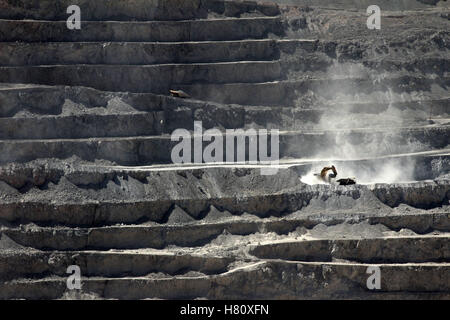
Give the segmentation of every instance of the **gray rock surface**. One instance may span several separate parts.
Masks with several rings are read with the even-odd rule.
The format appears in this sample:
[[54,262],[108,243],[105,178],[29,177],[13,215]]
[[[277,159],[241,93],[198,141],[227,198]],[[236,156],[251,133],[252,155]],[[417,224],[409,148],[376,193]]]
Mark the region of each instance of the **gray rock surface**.
[[[378,1],[382,11],[382,30],[369,30],[366,25],[368,1],[340,0],[279,0],[266,3],[250,1],[197,0],[74,0],[68,1],[0,0],[0,299],[434,299],[450,299],[450,117],[449,88],[450,26],[448,1],[426,0]],[[280,129],[280,158],[275,175],[261,175],[262,164],[210,163],[172,164],[170,134],[178,128],[193,132],[195,121],[201,121],[203,129]],[[338,177],[356,177],[357,185],[344,186],[321,184],[313,175],[332,163],[338,168]],[[82,30],[71,31],[66,28],[66,7],[75,4],[82,8]],[[78,264],[82,277],[82,290],[68,290],[66,268]],[[367,289],[368,267],[381,267],[381,290]],[[183,90],[192,98],[171,97],[168,90]]]

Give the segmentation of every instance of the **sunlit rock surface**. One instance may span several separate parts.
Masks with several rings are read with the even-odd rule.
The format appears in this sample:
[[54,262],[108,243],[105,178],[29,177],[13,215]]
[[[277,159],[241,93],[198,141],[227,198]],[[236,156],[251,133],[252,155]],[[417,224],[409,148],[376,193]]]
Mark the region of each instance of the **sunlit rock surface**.
[[[381,30],[369,30],[366,25],[368,1],[338,0],[279,0],[270,2],[197,0],[30,1],[0,0],[0,299],[54,299],[333,299],[450,299],[450,205],[449,2],[435,0],[377,1],[381,9]],[[194,130],[194,122],[200,122],[203,130],[218,129],[226,140],[226,129],[279,129],[279,160],[272,175],[261,174],[268,165],[230,162],[173,164],[171,151],[178,142],[170,138],[175,129]],[[356,185],[324,184],[314,175],[334,163],[340,178],[355,177]],[[77,4],[82,10],[81,30],[67,30],[67,6]],[[67,266],[80,266],[83,289],[75,291],[67,289]],[[368,267],[380,266],[381,289],[371,290],[367,287]],[[184,90],[190,99],[171,97],[168,90]],[[224,161],[230,151],[224,148]],[[204,140],[201,151],[210,143]]]

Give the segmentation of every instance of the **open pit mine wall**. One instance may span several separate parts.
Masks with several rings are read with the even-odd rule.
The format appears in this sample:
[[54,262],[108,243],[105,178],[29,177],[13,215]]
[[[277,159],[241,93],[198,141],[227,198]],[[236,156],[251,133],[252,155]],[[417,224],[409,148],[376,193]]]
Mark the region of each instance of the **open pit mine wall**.
[[[69,298],[128,299],[174,299],[191,298],[228,299],[395,298],[450,299],[449,199],[448,101],[449,71],[448,3],[440,1],[298,1],[300,8],[267,3],[209,0],[102,0],[34,1],[0,0],[0,283],[0,299],[65,299]],[[383,173],[411,170],[411,180],[428,180],[387,183],[372,183],[343,186],[303,184],[300,179],[315,168],[329,163],[300,161],[272,175],[262,176],[258,168],[219,167],[199,165],[196,169],[172,166],[170,133],[177,128],[192,130],[193,122],[201,120],[204,128],[281,128],[280,155],[286,158],[319,157],[314,147],[333,153],[340,175],[350,166],[362,179],[362,172],[376,182],[384,182]],[[76,3],[83,8],[83,29],[72,32],[66,28],[66,7]],[[381,30],[366,29],[366,7],[378,3],[384,16]],[[68,290],[66,269],[70,265],[81,266],[82,291]],[[381,267],[381,290],[369,290],[367,268]],[[167,93],[174,87],[188,92],[193,99],[177,99]],[[359,160],[337,157],[352,148],[359,151]],[[338,134],[334,127],[342,117],[347,129]],[[322,116],[341,113],[328,124]],[[396,118],[387,111],[399,109]],[[396,160],[399,166],[386,166]]]

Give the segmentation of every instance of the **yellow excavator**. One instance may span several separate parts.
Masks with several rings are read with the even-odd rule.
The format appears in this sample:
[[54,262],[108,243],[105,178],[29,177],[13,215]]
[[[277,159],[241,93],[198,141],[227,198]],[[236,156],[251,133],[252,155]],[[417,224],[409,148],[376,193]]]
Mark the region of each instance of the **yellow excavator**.
[[[327,183],[331,184],[335,181],[340,185],[349,185],[356,184],[356,178],[344,178],[336,180],[334,180],[337,176],[337,171],[334,165],[330,166],[332,167],[325,167],[321,170],[320,174],[315,174],[318,178]],[[329,171],[333,171],[330,174]]]

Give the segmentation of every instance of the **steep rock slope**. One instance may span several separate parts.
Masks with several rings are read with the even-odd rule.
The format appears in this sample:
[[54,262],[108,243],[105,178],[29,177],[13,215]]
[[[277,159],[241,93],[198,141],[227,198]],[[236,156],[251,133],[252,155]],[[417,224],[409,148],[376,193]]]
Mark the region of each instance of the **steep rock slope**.
[[[200,298],[217,299],[285,299],[364,298],[450,299],[450,244],[449,50],[450,10],[447,1],[379,1],[382,12],[381,30],[367,29],[366,1],[274,1],[270,3],[212,0],[171,0],[55,1],[0,0],[0,299],[92,299]],[[170,136],[175,129],[194,130],[194,121],[201,121],[203,129],[218,129],[226,136],[225,129],[279,129],[280,162],[274,175],[261,175],[262,164],[208,163],[172,164],[171,151],[176,143]],[[356,176],[358,184],[350,186],[318,185],[311,175],[332,162],[342,176]],[[82,15],[81,30],[67,30],[67,6],[79,4]],[[67,289],[67,266],[79,265],[82,277],[81,291]],[[380,266],[381,290],[368,290],[366,283],[368,267]],[[190,99],[169,97],[169,89],[186,91]]]

